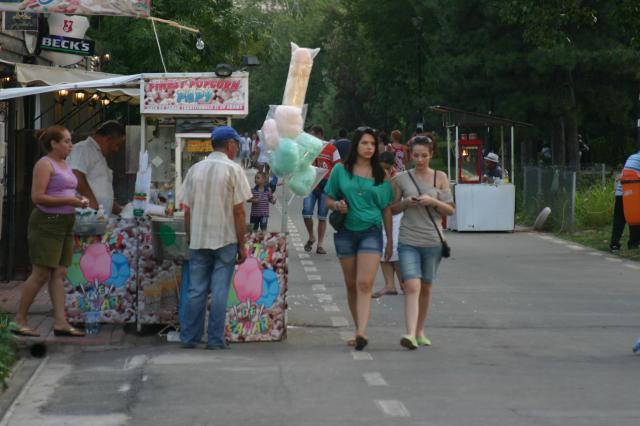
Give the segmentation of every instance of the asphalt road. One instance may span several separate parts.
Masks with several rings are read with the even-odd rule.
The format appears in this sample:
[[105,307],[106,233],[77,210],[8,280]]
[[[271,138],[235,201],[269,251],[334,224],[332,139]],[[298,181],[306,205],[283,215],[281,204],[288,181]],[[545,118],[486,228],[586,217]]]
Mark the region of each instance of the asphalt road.
[[[640,333],[640,265],[540,234],[449,234],[454,257],[443,261],[434,294],[427,335],[433,340],[433,346],[410,352],[400,347],[399,338],[404,333],[402,296],[387,296],[374,302],[367,352],[355,353],[344,342],[353,333],[340,272],[330,234],[325,245],[330,254],[305,256],[302,246],[307,239],[300,213],[301,199],[292,202],[288,339],[280,343],[235,344],[230,351],[185,350],[153,338],[128,337],[125,347],[77,352],[54,352],[42,365],[0,424],[5,425],[255,425],[436,425],[440,426],[599,425],[640,425],[637,389],[640,382],[640,357],[632,355],[631,347]],[[278,230],[280,222],[274,210],[270,227]]]

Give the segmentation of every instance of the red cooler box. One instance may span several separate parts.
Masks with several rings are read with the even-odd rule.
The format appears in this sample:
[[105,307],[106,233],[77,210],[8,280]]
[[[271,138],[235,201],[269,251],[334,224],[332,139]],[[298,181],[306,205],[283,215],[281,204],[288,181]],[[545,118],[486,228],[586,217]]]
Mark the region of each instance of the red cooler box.
[[640,172],[632,169],[623,169],[621,180],[623,197],[624,214],[626,221],[629,225],[640,225]]

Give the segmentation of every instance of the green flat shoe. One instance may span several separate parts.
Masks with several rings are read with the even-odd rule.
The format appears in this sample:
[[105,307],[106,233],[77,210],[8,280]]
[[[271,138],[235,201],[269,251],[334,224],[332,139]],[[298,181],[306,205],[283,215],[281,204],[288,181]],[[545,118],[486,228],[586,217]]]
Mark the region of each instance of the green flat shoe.
[[418,348],[418,344],[415,337],[407,335],[406,335],[401,338],[400,344],[404,347],[411,350],[414,350]]
[[418,346],[430,346],[431,344],[431,343],[430,339],[425,336],[420,336],[416,338],[416,339]]

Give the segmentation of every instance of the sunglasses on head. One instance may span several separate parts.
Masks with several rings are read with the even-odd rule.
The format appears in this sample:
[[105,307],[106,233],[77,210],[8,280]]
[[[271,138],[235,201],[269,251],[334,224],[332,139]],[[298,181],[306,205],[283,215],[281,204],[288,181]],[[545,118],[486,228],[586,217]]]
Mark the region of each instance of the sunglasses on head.
[[361,132],[371,132],[375,133],[376,131],[376,130],[368,126],[361,126],[356,129],[356,131]]

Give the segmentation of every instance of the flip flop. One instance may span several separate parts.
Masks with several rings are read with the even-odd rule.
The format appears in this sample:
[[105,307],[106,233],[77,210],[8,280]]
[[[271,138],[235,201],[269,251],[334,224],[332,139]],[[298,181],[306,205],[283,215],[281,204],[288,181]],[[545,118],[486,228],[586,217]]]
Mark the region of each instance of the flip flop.
[[16,324],[16,328],[12,328],[11,332],[16,335],[26,337],[41,337],[39,336],[41,335],[31,328],[27,326],[21,326]]
[[310,252],[312,250],[313,244],[316,242],[314,241],[308,240],[304,246],[304,249],[306,252]]
[[70,328],[62,330],[54,329],[53,328],[54,336],[61,337],[84,337],[85,333],[73,327],[70,327]]
[[326,250],[323,247],[319,246],[318,246],[316,250],[316,253],[319,254],[327,254]]
[[354,337],[353,339],[351,339],[347,340],[347,346],[354,347],[356,346],[356,341]]

